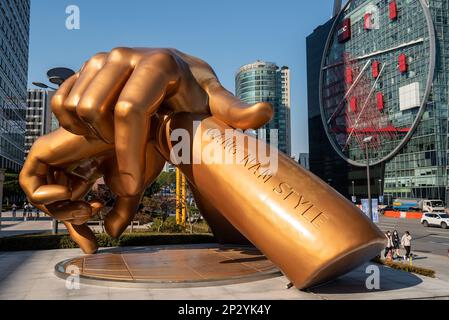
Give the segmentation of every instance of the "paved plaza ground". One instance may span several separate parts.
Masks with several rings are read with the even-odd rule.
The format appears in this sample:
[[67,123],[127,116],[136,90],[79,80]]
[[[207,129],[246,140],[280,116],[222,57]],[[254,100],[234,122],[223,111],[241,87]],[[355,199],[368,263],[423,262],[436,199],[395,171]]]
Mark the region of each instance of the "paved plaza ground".
[[[447,254],[449,230],[422,227],[418,221],[408,221],[382,218],[379,227],[383,230],[397,229],[402,233],[405,229],[410,230],[415,237],[414,252],[417,256],[412,264],[435,270],[437,278],[433,279],[391,269],[380,265],[380,290],[367,290],[365,283],[368,276],[366,272],[367,264],[334,281],[305,292],[285,287],[290,282],[283,276],[245,283],[194,288],[127,288],[99,286],[81,283],[79,290],[67,290],[65,281],[54,275],[54,268],[56,264],[67,259],[83,256],[80,249],[12,252],[0,252],[0,299],[170,299],[185,299],[189,300],[208,299],[224,299],[228,300],[239,299],[261,300],[272,299],[326,300],[341,299],[449,299],[449,258]],[[51,219],[43,217],[36,221],[32,220],[24,222],[21,218],[14,220],[9,213],[3,213],[2,226],[0,237],[5,237],[23,234],[47,232],[51,231]],[[99,253],[106,252],[111,249],[101,249]],[[60,231],[65,232],[64,228],[60,224]]]
[[[5,252],[0,253],[0,299],[92,299],[96,300],[109,299],[184,299],[188,300],[217,299],[235,300],[240,299],[258,300],[279,299],[309,300],[360,299],[390,300],[395,299],[449,299],[449,282],[440,278],[434,279],[420,276],[380,266],[380,290],[367,290],[365,283],[368,276],[365,265],[334,281],[305,292],[294,289],[285,289],[289,281],[283,276],[252,282],[228,285],[193,288],[126,288],[89,285],[81,283],[79,290],[67,290],[65,281],[55,276],[54,267],[57,263],[67,259],[73,258],[83,255],[79,249],[64,250]],[[185,246],[187,250],[198,245]],[[111,249],[103,249],[99,251],[106,251]]]

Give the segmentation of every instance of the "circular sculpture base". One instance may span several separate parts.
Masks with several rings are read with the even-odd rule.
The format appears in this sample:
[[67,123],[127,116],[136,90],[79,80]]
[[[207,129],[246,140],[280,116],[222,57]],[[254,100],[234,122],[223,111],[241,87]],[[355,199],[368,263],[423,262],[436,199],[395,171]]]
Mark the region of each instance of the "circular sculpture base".
[[65,279],[70,276],[79,274],[81,283],[106,286],[159,288],[176,287],[190,287],[213,286],[248,282],[276,277],[283,274],[264,256],[255,247],[246,247],[211,245],[185,245],[183,246],[159,246],[140,248],[128,248],[106,249],[95,255],[88,255],[60,262],[55,267],[55,274],[59,277]]

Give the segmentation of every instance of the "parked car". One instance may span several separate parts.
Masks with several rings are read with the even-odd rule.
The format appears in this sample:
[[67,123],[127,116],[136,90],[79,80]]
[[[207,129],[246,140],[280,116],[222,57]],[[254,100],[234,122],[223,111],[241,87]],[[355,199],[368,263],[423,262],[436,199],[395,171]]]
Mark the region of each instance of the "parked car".
[[393,208],[393,206],[389,205],[387,206],[379,206],[379,213],[383,215],[383,213],[384,215],[386,211],[391,211],[395,210]]
[[449,214],[445,213],[436,213],[426,212],[428,213],[424,213],[421,222],[424,227],[434,226],[438,226],[444,229],[445,229],[449,228]]

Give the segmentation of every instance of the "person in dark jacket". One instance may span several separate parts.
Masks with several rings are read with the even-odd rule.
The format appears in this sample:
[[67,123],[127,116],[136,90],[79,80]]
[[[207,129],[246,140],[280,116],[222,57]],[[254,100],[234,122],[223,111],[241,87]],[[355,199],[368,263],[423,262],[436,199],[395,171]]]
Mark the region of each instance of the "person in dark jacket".
[[393,242],[392,235],[390,231],[387,231],[385,234],[385,236],[387,240],[387,245],[385,249],[384,256],[386,258],[387,258],[389,251],[392,256],[393,252]]
[[399,234],[397,230],[394,230],[393,233],[392,237],[394,252],[395,257],[393,258],[400,258],[400,250],[401,240]]

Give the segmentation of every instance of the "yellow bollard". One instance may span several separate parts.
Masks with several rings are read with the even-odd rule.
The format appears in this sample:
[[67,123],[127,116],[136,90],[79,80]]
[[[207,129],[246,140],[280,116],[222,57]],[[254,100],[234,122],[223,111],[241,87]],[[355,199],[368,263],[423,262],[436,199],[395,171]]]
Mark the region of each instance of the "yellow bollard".
[[186,198],[186,180],[185,175],[181,174],[181,199],[182,211],[182,215],[181,224],[184,225],[185,225],[186,221]]
[[179,224],[181,223],[180,211],[181,206],[180,199],[180,188],[181,190],[180,181],[180,176],[181,174],[179,169],[177,167],[176,172],[176,223]]

